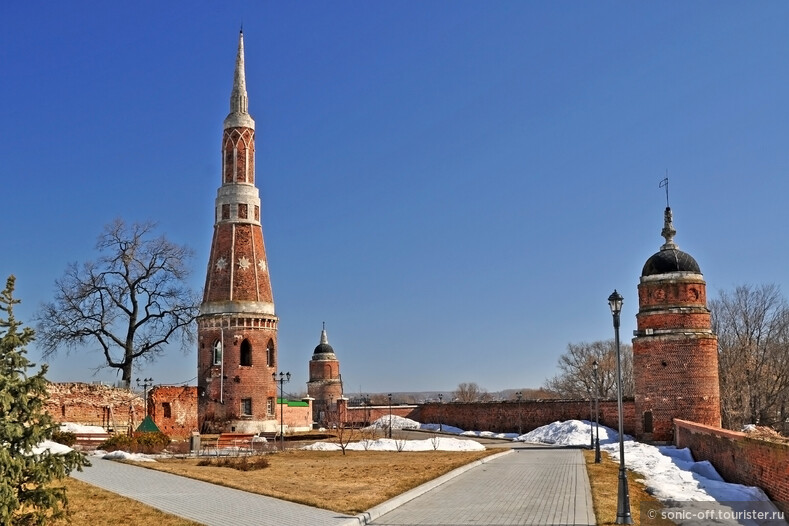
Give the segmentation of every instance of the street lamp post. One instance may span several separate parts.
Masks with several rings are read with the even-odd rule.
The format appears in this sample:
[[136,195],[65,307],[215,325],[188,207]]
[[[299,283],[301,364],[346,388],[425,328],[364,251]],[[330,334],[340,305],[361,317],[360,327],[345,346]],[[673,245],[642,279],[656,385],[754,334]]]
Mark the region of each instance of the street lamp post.
[[590,425],[590,450],[594,448],[594,437],[593,414],[593,404],[591,388],[587,387],[587,394],[589,399],[590,417],[589,421]]
[[388,438],[392,439],[392,394],[390,393],[388,394],[389,408],[389,413]]
[[595,463],[601,463],[601,458],[599,438],[599,397],[598,374],[598,363],[596,360],[593,362],[594,378],[595,400],[595,428],[596,432],[595,445]]
[[522,433],[522,416],[521,405],[522,397],[523,395],[521,391],[515,392],[517,400],[518,404],[518,424],[519,422],[518,429],[518,435],[520,436]]
[[441,405],[443,400],[443,394],[439,393],[438,395],[439,403],[439,432],[443,432],[442,425],[442,409]]
[[289,382],[291,375],[288,371],[287,373],[279,372],[279,375],[275,372],[272,373],[272,378],[275,382],[279,382],[280,390],[280,407],[281,411],[280,420],[280,426],[281,450],[285,451],[284,450],[284,383]]
[[136,381],[138,387],[142,387],[144,392],[144,412],[147,417],[147,389],[153,385],[153,378],[144,378],[141,382],[140,378],[137,378]]
[[623,302],[623,298],[615,289],[608,299],[609,304],[613,317],[613,323],[615,331],[615,338],[617,373],[618,428],[619,438],[619,461],[620,459],[617,511],[616,524],[633,524],[630,508],[629,495],[625,465],[624,455],[623,422],[622,383],[620,349],[619,333],[620,323],[620,315]]

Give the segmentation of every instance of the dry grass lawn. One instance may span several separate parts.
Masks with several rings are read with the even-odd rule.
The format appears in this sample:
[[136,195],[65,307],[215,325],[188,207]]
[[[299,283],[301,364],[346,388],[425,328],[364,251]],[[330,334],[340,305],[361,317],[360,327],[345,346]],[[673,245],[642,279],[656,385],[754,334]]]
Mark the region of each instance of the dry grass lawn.
[[126,526],[149,526],[153,524],[157,526],[200,526],[197,523],[165,513],[134,500],[121,496],[68,477],[63,482],[67,490],[69,517],[69,521],[58,521],[52,525],[60,526],[122,524]]
[[346,455],[336,452],[288,450],[267,455],[271,466],[257,471],[242,471],[225,467],[197,466],[198,459],[163,459],[153,463],[142,463],[138,465],[230,487],[348,514],[359,513],[463,465],[498,452],[494,450],[474,452],[445,452],[441,451],[403,452],[348,451]]
[[[602,452],[602,461],[599,465],[594,463],[594,450],[583,450],[591,486],[595,514],[599,525],[615,525],[617,510],[619,463],[613,461],[606,452]],[[643,484],[637,481],[643,477],[637,473],[628,470],[628,489],[630,497],[631,515],[636,526],[642,524],[641,515],[643,505],[645,514],[648,509],[658,510],[663,507],[661,503],[646,492]],[[648,519],[642,523],[646,526],[660,526],[673,525],[674,523],[664,519]]]

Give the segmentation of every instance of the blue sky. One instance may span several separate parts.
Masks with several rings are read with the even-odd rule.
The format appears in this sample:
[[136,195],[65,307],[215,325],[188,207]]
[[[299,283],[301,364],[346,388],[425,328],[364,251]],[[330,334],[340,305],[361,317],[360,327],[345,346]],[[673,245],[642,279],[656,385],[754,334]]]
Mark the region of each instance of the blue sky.
[[[613,2],[440,1],[340,2],[4,2],[0,8],[0,162],[6,219],[0,223],[0,276],[17,275],[18,316],[29,323],[38,305],[53,298],[53,286],[69,262],[93,259],[96,235],[117,216],[129,221],[156,220],[169,239],[195,248],[193,286],[202,288],[213,226],[213,201],[219,183],[221,124],[227,114],[239,26],[244,27],[250,112],[257,121],[257,181],[263,201],[263,225],[280,328],[280,366],[294,374],[289,390],[305,390],[308,362],[324,321],[341,365],[346,392],[451,391],[461,382],[475,382],[489,390],[541,386],[569,344],[614,336],[606,299],[615,287],[625,296],[622,335],[627,342],[635,326],[638,280],[644,261],[659,248],[665,195],[657,184],[668,172],[678,245],[698,259],[711,297],[738,284],[776,283],[786,292],[789,147],[789,2]],[[53,359],[49,377],[57,381],[114,380],[113,371],[92,374],[103,358],[94,351]],[[134,373],[162,383],[195,382],[196,356],[177,352]]]

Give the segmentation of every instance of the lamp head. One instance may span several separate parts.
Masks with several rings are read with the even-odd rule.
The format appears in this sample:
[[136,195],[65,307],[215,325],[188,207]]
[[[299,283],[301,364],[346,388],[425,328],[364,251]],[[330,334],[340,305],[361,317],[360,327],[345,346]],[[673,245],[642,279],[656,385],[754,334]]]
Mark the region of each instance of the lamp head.
[[615,289],[608,299],[609,304],[611,311],[614,316],[618,316],[621,312],[623,301],[623,297]]

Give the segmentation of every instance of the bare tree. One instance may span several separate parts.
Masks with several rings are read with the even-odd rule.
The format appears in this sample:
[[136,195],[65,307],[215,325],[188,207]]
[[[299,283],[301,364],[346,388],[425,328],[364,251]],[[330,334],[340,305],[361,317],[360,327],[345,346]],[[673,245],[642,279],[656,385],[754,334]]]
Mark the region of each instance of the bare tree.
[[194,341],[193,322],[197,314],[199,297],[186,284],[192,252],[188,247],[173,244],[163,236],[154,237],[154,223],[126,225],[120,218],[105,227],[97,242],[98,258],[80,265],[72,263],[67,266],[64,276],[56,281],[54,302],[43,304],[36,317],[39,340],[42,344],[44,358],[51,356],[64,349],[68,352],[79,350],[90,341],[99,345],[108,366],[119,370],[126,385],[130,385],[134,363],[140,359],[152,360],[163,353],[168,343],[178,339],[184,347]]
[[490,396],[485,389],[480,388],[478,384],[474,382],[467,383],[466,381],[458,385],[457,389],[453,394],[453,401],[462,402],[467,402],[490,401]]
[[[351,441],[355,438],[356,431],[355,427],[344,418],[345,413],[337,409],[328,411],[327,418],[331,429],[333,429],[336,435],[338,445],[339,445],[344,456],[346,454],[346,450]],[[365,445],[365,449],[370,446]]]
[[737,286],[733,292],[721,291],[717,299],[710,302],[713,329],[718,337],[722,421],[724,428],[739,429],[743,424],[750,423],[775,427],[784,432],[783,425],[789,416],[786,412],[789,405],[789,306],[777,286],[772,284],[755,287],[748,285]]
[[[615,340],[588,342],[568,345],[567,351],[559,357],[558,369],[560,373],[556,376],[546,381],[545,389],[555,392],[564,398],[583,399],[587,398],[590,392],[594,393],[595,385],[593,364],[596,360],[598,364],[598,395],[604,399],[617,397],[616,360]],[[634,391],[632,369],[632,346],[628,344],[621,344],[622,379],[624,396],[632,396]]]

